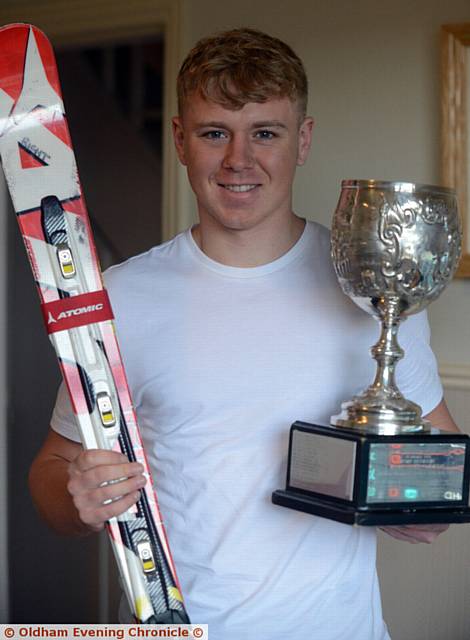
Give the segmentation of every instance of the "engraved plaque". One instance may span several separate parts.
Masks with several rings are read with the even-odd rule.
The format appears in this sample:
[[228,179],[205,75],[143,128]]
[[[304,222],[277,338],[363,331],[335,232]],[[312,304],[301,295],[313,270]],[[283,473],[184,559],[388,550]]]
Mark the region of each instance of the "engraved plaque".
[[356,452],[356,443],[352,441],[327,439],[320,435],[308,433],[301,431],[295,431],[292,440],[292,453],[289,485],[294,488],[302,489],[332,496],[343,499],[352,500],[353,494],[354,471]]

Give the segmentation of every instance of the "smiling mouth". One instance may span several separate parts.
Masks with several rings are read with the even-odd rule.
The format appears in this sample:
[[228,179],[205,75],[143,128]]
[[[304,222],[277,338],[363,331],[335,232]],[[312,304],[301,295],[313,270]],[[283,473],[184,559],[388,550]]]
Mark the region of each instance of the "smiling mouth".
[[237,193],[243,193],[248,192],[254,189],[260,185],[256,184],[242,184],[238,185],[232,184],[225,184],[219,183],[219,187],[220,186],[230,191]]

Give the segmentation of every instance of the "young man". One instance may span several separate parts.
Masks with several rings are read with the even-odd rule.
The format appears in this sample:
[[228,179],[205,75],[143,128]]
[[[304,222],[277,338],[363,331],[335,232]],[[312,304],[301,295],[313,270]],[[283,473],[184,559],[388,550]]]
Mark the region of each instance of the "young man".
[[[200,41],[185,60],[178,78],[179,114],[173,121],[175,144],[197,200],[200,223],[167,243],[108,271],[106,278],[128,376],[172,551],[191,620],[209,624],[211,637],[220,640],[342,639],[381,640],[389,637],[382,619],[375,564],[375,530],[347,526],[272,505],[271,492],[284,482],[289,425],[296,419],[327,423],[342,401],[370,382],[374,366],[368,351],[376,336],[376,324],[341,293],[330,263],[328,230],[292,212],[292,186],[296,167],[305,163],[311,143],[313,120],[306,116],[307,82],[301,61],[285,43],[255,30],[239,29]],[[137,498],[144,481],[139,465],[130,464],[119,453],[82,450],[65,392],[61,389],[52,420],[52,429],[31,470],[31,490],[42,515],[59,532],[78,535],[101,530],[106,520],[126,510]],[[430,420],[451,431],[456,428],[444,405],[424,313],[405,322],[399,339],[408,353],[397,377],[404,393],[422,405]],[[446,527],[389,527],[389,534],[414,542],[429,542]],[[121,482],[102,487],[102,482],[125,477]]]

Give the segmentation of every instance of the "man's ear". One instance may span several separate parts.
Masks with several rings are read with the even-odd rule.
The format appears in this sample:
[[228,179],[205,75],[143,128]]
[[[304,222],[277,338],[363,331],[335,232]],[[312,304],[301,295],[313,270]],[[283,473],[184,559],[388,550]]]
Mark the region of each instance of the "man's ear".
[[314,121],[312,117],[306,117],[301,124],[299,129],[298,138],[298,142],[297,165],[302,166],[306,162],[309,152],[312,140],[312,136]]
[[175,147],[180,161],[184,166],[186,163],[184,148],[184,129],[180,115],[172,118],[172,128]]

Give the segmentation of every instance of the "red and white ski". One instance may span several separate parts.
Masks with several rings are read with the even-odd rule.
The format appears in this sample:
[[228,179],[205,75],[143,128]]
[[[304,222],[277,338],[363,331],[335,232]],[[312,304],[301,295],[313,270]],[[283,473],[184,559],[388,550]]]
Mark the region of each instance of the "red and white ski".
[[37,286],[47,331],[56,352],[69,393],[84,447],[109,449],[124,452],[131,461],[137,461],[144,465],[148,481],[136,506],[108,523],[108,531],[130,605],[138,623],[189,623],[187,617],[141,441],[113,326],[112,313],[102,279],[68,129],[53,50],[45,35],[32,25],[14,24],[0,29],[0,157]]

